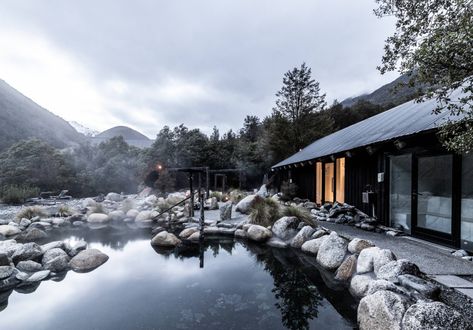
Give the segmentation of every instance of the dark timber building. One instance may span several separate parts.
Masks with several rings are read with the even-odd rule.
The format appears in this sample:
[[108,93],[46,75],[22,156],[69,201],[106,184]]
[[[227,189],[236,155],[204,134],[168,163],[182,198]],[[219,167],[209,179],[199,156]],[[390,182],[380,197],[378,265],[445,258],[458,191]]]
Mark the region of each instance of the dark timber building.
[[[273,166],[272,170],[277,172],[281,180],[290,180],[298,186],[298,196],[310,199],[319,204],[336,201],[351,204],[376,217],[382,223],[389,226],[402,226],[405,232],[417,237],[455,247],[473,251],[473,155],[458,155],[450,153],[442,147],[436,135],[439,126],[449,118],[447,111],[437,114],[431,112],[438,105],[432,100],[422,103],[408,102],[336,132],[316,141],[292,156]],[[369,200],[363,199],[362,195],[369,196]]]

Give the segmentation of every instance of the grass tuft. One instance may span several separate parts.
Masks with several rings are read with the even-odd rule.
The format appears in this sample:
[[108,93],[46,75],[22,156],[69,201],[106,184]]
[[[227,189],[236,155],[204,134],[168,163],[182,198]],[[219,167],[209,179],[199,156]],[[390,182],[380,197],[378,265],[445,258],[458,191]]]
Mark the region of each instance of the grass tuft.
[[31,206],[33,207],[26,207],[22,209],[17,213],[16,218],[19,219],[28,218],[26,219],[31,219],[37,216],[42,217],[48,216],[47,215],[45,211],[45,210],[40,207],[36,206]]
[[285,216],[290,216],[297,217],[299,220],[304,222],[311,226],[315,226],[316,224],[311,214],[307,209],[295,206],[286,206],[282,211],[282,215]]
[[267,227],[273,225],[280,217],[280,208],[278,204],[273,200],[269,198],[264,198],[257,196],[254,200],[251,207],[249,216],[251,224],[256,224]]
[[58,210],[57,214],[61,217],[67,217],[72,215],[73,213],[71,209],[66,205],[61,205]]

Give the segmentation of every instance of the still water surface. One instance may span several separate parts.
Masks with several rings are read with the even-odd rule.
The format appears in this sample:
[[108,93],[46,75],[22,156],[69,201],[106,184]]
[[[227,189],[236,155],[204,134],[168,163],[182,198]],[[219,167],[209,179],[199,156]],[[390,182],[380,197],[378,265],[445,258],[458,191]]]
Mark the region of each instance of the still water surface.
[[[347,290],[329,289],[324,282],[319,271],[294,252],[275,249],[227,240],[214,241],[200,248],[189,248],[179,251],[154,250],[149,244],[149,234],[139,231],[132,233],[114,232],[108,229],[81,233],[63,233],[53,239],[83,240],[89,241],[89,247],[98,248],[110,256],[109,261],[91,273],[79,274],[71,271],[60,281],[45,280],[33,293],[12,292],[8,299],[8,305],[0,314],[0,329],[226,329],[349,329],[356,326],[356,305]],[[198,267],[203,261],[203,268]]]

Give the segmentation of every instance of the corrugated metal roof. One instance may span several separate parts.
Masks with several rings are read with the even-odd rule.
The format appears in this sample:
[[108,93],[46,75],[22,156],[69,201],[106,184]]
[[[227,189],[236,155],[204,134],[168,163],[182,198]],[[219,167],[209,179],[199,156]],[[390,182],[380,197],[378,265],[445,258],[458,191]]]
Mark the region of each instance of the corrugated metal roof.
[[[429,100],[421,103],[410,101],[371,117],[317,140],[300,151],[273,166],[275,168],[318,158],[389,140],[436,128],[449,117],[449,111],[444,111],[439,114],[435,114],[432,112],[436,107],[438,103],[434,100]],[[456,99],[463,94],[458,90],[452,93],[451,99]]]

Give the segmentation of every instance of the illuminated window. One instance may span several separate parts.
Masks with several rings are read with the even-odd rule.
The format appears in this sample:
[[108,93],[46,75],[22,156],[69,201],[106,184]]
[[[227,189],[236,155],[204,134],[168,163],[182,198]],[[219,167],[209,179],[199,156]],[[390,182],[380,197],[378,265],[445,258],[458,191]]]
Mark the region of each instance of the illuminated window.
[[345,199],[345,158],[338,158],[336,161],[336,201],[340,203],[344,203]]
[[322,204],[322,181],[323,177],[322,164],[321,162],[317,162],[315,166],[316,174],[316,183],[315,181],[316,189],[316,194],[315,192],[316,197],[315,200],[318,205]]

